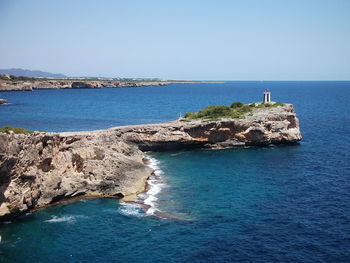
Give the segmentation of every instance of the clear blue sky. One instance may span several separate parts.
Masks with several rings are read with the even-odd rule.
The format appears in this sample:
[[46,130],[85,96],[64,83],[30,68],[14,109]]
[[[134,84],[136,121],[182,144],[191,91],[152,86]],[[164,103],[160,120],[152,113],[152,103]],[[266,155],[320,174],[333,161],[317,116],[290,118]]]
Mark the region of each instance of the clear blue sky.
[[29,69],[36,69],[75,76],[79,75],[129,77],[155,77],[181,79],[226,80],[350,80],[350,0],[274,0],[243,0],[239,1],[211,0],[171,0],[145,1],[129,0],[51,0],[0,0],[0,68],[8,68],[19,67]]

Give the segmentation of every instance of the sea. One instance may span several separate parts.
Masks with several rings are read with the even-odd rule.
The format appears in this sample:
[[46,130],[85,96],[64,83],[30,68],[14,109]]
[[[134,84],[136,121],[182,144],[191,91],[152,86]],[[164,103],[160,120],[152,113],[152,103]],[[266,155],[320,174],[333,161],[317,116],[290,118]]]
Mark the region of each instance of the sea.
[[261,101],[264,90],[268,88],[274,101],[294,104],[303,138],[298,145],[288,146],[253,147],[244,149],[210,150],[206,149],[155,153],[146,153],[151,160],[150,164],[156,171],[155,178],[150,179],[150,189],[142,196],[150,205],[153,210],[145,212],[136,205],[109,199],[91,199],[62,204],[25,215],[12,222],[5,222],[0,225],[0,262],[51,262],[121,262],[125,263],[146,262],[186,263],[213,262],[275,263],[280,262],[303,263],[323,263],[350,262],[350,81],[229,81],[224,83],[173,84],[166,86],[90,89],[45,90],[1,92],[0,97],[8,100],[12,104],[0,106],[0,127],[7,125],[42,131],[71,131],[103,129],[123,125],[164,122],[174,120],[190,111],[196,111],[208,105],[229,105],[236,100],[245,103]]

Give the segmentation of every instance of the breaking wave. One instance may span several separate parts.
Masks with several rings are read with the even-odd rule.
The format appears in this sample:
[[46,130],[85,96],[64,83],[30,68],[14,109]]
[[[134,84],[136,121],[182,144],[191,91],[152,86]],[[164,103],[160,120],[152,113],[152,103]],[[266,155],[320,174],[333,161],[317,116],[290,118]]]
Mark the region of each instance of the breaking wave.
[[158,212],[160,212],[159,206],[158,199],[157,195],[161,192],[162,188],[165,186],[162,175],[163,175],[163,171],[159,168],[159,161],[153,158],[149,157],[149,162],[148,166],[154,170],[154,174],[148,179],[147,184],[148,184],[146,192],[141,194],[138,196],[142,203],[143,200],[144,207],[146,214],[153,215]]
[[159,161],[154,158],[148,156],[148,166],[154,170],[153,174],[147,181],[147,186],[145,192],[138,194],[138,199],[134,202],[121,202],[118,210],[122,214],[128,216],[137,216],[139,217],[147,215],[151,215],[158,216],[162,213],[159,207],[158,197],[157,196],[165,185],[162,175],[164,175],[162,171],[159,167]]
[[140,217],[144,216],[144,213],[142,211],[141,207],[136,204],[129,203],[123,202],[122,203],[121,201],[120,206],[118,209],[119,213],[125,216],[135,216]]
[[51,217],[53,218],[44,221],[44,222],[51,223],[58,223],[65,222],[72,223],[77,221],[77,219],[82,217],[84,216],[61,216],[63,217],[56,216]]

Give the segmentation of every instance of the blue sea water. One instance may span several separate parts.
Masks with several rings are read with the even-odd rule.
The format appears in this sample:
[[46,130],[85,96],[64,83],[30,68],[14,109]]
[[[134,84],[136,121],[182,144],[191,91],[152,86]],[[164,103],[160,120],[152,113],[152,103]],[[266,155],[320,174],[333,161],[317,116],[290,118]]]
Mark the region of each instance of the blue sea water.
[[120,125],[155,122],[172,120],[188,111],[195,111],[210,104],[229,104],[234,101],[251,102],[261,100],[262,92],[267,88],[272,91],[272,100],[293,103],[299,118],[303,139],[299,145],[274,147],[224,150],[201,150],[158,153],[150,153],[162,175],[162,188],[158,196],[157,208],[175,218],[165,219],[146,215],[135,207],[128,207],[113,200],[99,199],[78,201],[49,208],[27,215],[11,223],[0,225],[0,262],[226,262],[350,262],[350,94],[350,82],[228,82],[223,84],[174,84],[163,87],[150,87],[90,90],[45,90],[29,92],[2,92],[0,96],[8,100],[13,104],[0,107],[0,126],[8,125],[48,131],[83,130],[100,129]]

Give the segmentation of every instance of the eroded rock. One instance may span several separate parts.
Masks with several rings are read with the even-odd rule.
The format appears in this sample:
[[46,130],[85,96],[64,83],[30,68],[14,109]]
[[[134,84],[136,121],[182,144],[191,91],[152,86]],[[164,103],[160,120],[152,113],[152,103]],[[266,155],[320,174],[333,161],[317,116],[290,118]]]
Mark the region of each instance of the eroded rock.
[[34,208],[42,207],[63,200],[78,196],[115,197],[123,197],[132,196],[144,190],[147,178],[154,172],[145,163],[145,157],[142,151],[160,151],[204,147],[241,147],[247,145],[261,145],[289,143],[295,143],[301,140],[299,125],[292,104],[277,107],[257,109],[249,116],[244,119],[235,119],[176,121],[165,123],[117,127],[105,130],[86,132],[45,133],[35,133],[26,135],[10,133],[11,134],[0,133],[0,220],[6,220],[11,219]]

